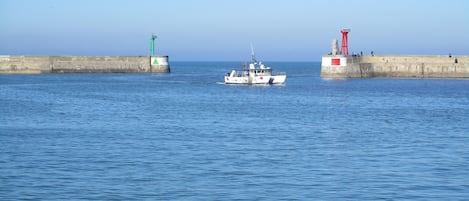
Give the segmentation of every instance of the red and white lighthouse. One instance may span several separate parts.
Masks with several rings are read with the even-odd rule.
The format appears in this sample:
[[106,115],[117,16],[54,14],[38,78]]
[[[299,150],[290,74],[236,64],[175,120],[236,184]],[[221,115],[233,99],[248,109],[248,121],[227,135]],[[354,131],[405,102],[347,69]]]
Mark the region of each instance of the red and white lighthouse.
[[347,66],[348,50],[348,34],[352,30],[348,28],[343,28],[345,29],[341,29],[342,39],[342,44],[339,52],[338,49],[338,42],[335,38],[332,42],[332,52],[328,55],[324,55],[322,58],[322,65],[321,63],[322,69],[322,73],[327,73],[339,71],[344,71]]

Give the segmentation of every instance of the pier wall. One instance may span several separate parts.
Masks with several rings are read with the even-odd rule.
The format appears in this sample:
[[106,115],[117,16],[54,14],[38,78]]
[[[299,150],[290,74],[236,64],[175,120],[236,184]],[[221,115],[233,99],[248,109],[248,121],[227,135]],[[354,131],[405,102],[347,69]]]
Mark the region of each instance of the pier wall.
[[338,78],[383,77],[410,78],[453,78],[457,79],[462,78],[469,78],[469,56],[458,56],[458,55],[449,57],[448,55],[442,56],[402,55],[386,55],[364,56],[347,56],[347,66],[342,66],[324,65],[324,59],[329,59],[338,56],[326,55],[323,58],[323,64],[321,67],[321,77],[328,78]]
[[170,70],[167,56],[84,56],[15,56],[5,55],[0,57],[0,74],[18,74],[53,73],[169,73]]

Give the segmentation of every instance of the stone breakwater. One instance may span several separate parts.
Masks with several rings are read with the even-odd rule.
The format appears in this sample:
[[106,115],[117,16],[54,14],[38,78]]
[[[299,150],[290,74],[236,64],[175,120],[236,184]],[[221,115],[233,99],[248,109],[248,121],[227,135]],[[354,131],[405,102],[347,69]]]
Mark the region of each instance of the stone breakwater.
[[28,74],[51,73],[169,73],[170,69],[168,61],[168,56],[87,56],[18,56],[2,55],[0,58],[0,74]]
[[321,77],[326,78],[360,78],[381,77],[404,78],[433,78],[456,79],[469,78],[469,56],[458,56],[442,55],[438,56],[408,55],[386,55],[364,56],[356,56],[326,55],[322,57]]

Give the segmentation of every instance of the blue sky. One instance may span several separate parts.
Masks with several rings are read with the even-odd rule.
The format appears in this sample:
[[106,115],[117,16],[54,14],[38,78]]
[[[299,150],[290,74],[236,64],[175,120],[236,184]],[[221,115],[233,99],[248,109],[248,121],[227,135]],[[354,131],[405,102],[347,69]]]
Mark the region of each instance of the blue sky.
[[383,1],[367,0],[346,1],[342,0],[331,1],[319,0],[239,0],[233,1],[211,0],[111,0],[82,0],[78,1],[54,0],[0,0],[0,54],[19,55],[149,55],[149,38],[152,32],[158,35],[157,44],[157,54],[169,55],[171,61],[237,61],[249,59],[251,42],[255,48],[257,58],[268,61],[319,61],[322,54],[330,52],[331,40],[335,38],[340,39],[340,29],[347,26],[353,30],[349,35],[349,52],[361,52],[368,53],[373,50],[377,54],[469,54],[469,1],[457,0],[387,0]]

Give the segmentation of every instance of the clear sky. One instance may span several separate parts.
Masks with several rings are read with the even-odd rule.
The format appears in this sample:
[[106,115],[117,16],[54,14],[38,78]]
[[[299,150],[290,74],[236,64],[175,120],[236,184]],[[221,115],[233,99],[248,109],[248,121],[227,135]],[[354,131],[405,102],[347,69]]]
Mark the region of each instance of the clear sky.
[[330,52],[332,38],[340,39],[340,29],[346,27],[353,29],[349,36],[349,53],[362,51],[366,54],[373,50],[377,54],[469,54],[469,0],[358,0],[352,1],[338,0],[334,1],[320,0],[144,0],[0,0],[0,55],[149,55],[149,38],[153,32],[159,37],[156,42],[157,54],[169,55],[171,61],[239,61],[249,59],[251,42],[254,46],[257,58],[267,61],[320,61],[321,55]]

